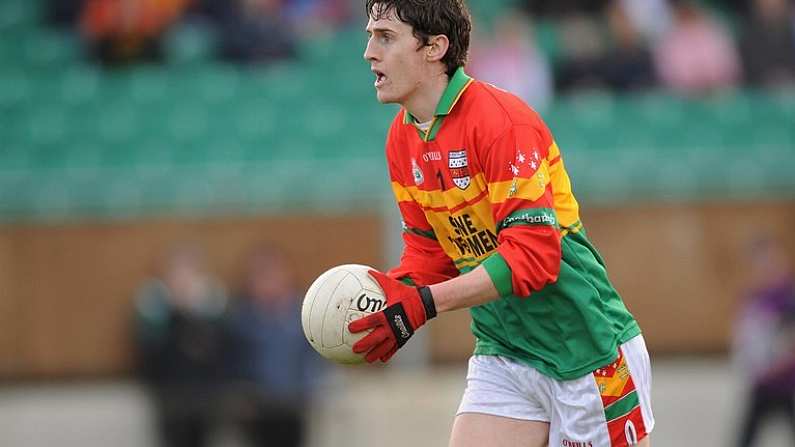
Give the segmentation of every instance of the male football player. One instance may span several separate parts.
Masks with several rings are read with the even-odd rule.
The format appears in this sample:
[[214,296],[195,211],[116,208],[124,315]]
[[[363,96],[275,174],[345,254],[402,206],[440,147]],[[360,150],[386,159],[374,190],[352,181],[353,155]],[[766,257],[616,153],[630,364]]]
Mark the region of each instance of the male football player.
[[421,325],[441,312],[469,307],[477,346],[469,362],[466,387],[451,433],[450,447],[554,446],[585,447],[647,446],[654,423],[650,402],[650,360],[638,325],[607,278],[603,260],[587,238],[560,151],[546,125],[536,113],[513,94],[469,77],[465,71],[472,20],[463,0],[367,0],[368,40],[364,56],[374,74],[377,100],[402,105],[387,134],[386,155],[392,186],[404,223],[404,251],[399,265],[387,273],[371,272],[387,296],[388,308],[350,323],[351,332],[372,331],[352,348],[371,361],[387,361]]

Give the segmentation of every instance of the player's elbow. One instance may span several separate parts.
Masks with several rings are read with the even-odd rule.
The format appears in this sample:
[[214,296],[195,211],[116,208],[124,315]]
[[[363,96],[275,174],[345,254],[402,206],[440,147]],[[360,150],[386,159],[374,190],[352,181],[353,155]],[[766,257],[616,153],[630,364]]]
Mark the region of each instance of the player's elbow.
[[533,293],[541,290],[550,284],[557,282],[560,269],[560,258],[554,259],[541,258],[530,255],[526,261],[532,268],[532,273],[525,275],[514,275],[513,280],[514,294],[523,297],[528,297]]
[[557,282],[561,266],[561,247],[559,238],[554,229],[550,228],[533,231],[535,237],[528,241],[526,237],[518,238],[505,237],[498,250],[505,259],[511,270],[512,283],[514,295],[525,297],[529,296],[534,292],[541,290],[549,284]]

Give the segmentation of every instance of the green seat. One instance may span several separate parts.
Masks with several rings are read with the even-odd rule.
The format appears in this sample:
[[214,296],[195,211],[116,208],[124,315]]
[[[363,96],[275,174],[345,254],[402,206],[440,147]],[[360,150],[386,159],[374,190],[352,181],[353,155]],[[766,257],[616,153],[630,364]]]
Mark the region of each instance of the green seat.
[[0,110],[5,107],[27,106],[32,100],[36,86],[25,72],[17,68],[17,69],[6,71],[0,71]]
[[122,97],[136,107],[143,108],[154,107],[158,109],[171,102],[175,92],[175,83],[167,70],[149,65],[136,68],[123,76],[116,76],[112,77],[112,83],[117,95]]
[[636,132],[645,132],[646,136],[644,144],[651,147],[679,148],[687,143],[685,129],[692,121],[688,117],[682,102],[676,98],[656,93],[649,93],[638,98],[636,103],[629,107],[625,112],[622,122],[625,128],[631,129]]
[[209,64],[186,75],[183,87],[193,95],[195,95],[196,101],[211,109],[220,106],[235,106],[244,96],[242,90],[250,82],[250,78],[238,68],[227,65],[213,65]]
[[29,28],[40,21],[42,2],[29,0],[5,0],[0,3],[0,32],[10,32],[16,30]]
[[20,58],[19,63],[24,67],[61,70],[77,63],[80,58],[80,44],[76,35],[48,29],[37,29],[27,34],[17,42],[20,47],[19,51],[15,56]]
[[13,141],[5,140],[0,145],[0,177],[3,172],[27,170],[31,168],[31,147],[29,143],[17,140]]
[[[123,215],[150,213],[328,209],[337,211],[390,194],[383,152],[388,128],[399,107],[378,104],[367,65],[361,58],[366,36],[359,30],[346,31],[329,40],[310,42],[301,47],[306,60],[244,70],[233,66],[199,61],[161,66],[143,66],[111,72],[78,62],[74,42],[53,31],[6,25],[30,6],[19,0],[0,1],[0,29],[11,38],[0,41],[0,58],[12,62],[0,68],[0,213],[6,216]],[[783,93],[742,92],[689,100],[660,92],[621,95],[597,94],[560,96],[543,115],[561,149],[578,197],[591,202],[616,203],[638,200],[684,200],[701,197],[789,197],[795,189],[795,97]]]
[[27,217],[31,214],[33,205],[35,198],[36,186],[38,179],[31,176],[22,177],[18,176],[14,177],[3,174],[0,174],[0,218],[3,220],[10,220]]
[[195,22],[181,22],[173,26],[166,34],[163,40],[164,53],[169,64],[173,64],[192,67],[206,65],[212,58],[216,43],[216,37],[213,29]]
[[146,183],[138,183],[139,179],[133,178],[132,180],[139,184],[139,194],[142,205],[151,211],[165,211],[175,206],[179,180],[179,170],[164,171],[160,176],[148,179]]
[[105,154],[105,149],[98,142],[89,140],[79,139],[64,139],[61,143],[61,164],[59,167],[65,171],[85,173],[97,170],[101,168]]

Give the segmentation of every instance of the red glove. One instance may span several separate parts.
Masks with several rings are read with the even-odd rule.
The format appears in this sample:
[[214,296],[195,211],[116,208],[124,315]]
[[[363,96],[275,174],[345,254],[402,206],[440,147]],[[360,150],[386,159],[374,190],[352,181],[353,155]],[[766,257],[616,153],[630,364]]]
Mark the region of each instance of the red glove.
[[366,353],[365,359],[371,363],[379,359],[383,362],[387,362],[397,350],[404,345],[417,329],[430,319],[436,316],[436,308],[429,288],[425,286],[417,288],[409,286],[378,271],[371,270],[367,272],[379,283],[387,299],[387,307],[383,310],[353,321],[349,325],[350,332],[355,333],[373,329],[370,333],[353,345],[353,352],[358,353]]

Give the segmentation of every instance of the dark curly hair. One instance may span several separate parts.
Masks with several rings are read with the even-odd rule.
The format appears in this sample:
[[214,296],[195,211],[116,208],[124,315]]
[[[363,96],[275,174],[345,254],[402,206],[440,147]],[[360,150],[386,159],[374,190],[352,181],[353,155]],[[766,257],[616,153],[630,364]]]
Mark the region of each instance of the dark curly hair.
[[412,26],[414,36],[421,42],[422,46],[428,45],[430,36],[445,34],[449,41],[449,47],[442,61],[446,66],[446,72],[448,76],[452,76],[456,69],[465,65],[467,61],[472,26],[470,13],[464,0],[366,0],[366,14],[374,20],[384,19],[393,10],[399,20]]

